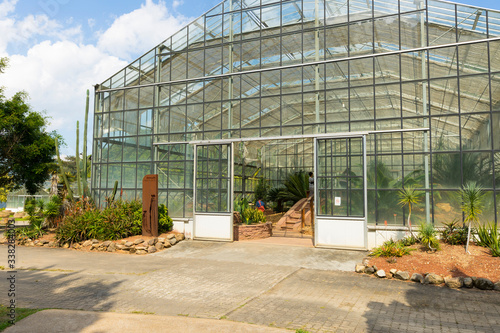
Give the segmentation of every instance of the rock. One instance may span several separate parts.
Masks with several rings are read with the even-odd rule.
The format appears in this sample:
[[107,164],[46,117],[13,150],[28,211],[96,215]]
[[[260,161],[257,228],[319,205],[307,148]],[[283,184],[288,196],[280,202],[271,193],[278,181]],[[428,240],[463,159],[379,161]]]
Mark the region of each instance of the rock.
[[463,279],[459,277],[447,277],[449,278],[444,278],[444,281],[447,287],[448,286],[450,288],[457,289],[462,288],[463,284]]
[[106,247],[107,248],[112,242],[108,240],[109,241],[104,241],[101,245],[102,247]]
[[359,273],[363,273],[365,269],[365,265],[360,264],[356,264],[355,268],[355,272]]
[[142,239],[136,239],[133,243],[136,245],[143,243],[144,243],[144,240]]
[[397,269],[393,268],[391,270],[390,268],[390,272],[393,276],[397,273]]
[[165,243],[166,239],[163,237],[159,237],[158,240],[158,242],[163,243]]
[[478,279],[474,282],[474,286],[479,289],[484,290],[492,290],[494,289],[494,285],[493,282],[488,279],[484,278],[476,278]]
[[136,245],[135,247],[136,251],[146,251],[147,249],[148,248],[144,245]]
[[50,241],[48,244],[49,247],[55,247],[57,243],[53,241]]
[[174,234],[169,234],[166,236],[167,240],[169,240],[176,237],[175,236]]
[[92,250],[100,247],[100,244],[99,243],[95,243],[91,245],[90,250]]
[[159,242],[158,241],[155,245],[155,246],[157,250],[161,250],[165,248],[163,247],[165,247],[163,243]]
[[185,239],[185,238],[184,234],[176,234],[175,237],[178,242],[179,242]]
[[117,244],[116,247],[117,250],[124,250],[129,248],[124,248],[126,247],[122,244]]
[[67,249],[68,247],[69,249],[69,244],[68,243],[64,243],[63,248]]
[[6,244],[8,242],[7,238],[3,237],[1,237],[0,240],[0,244]]
[[99,246],[98,251],[105,251],[108,249],[104,247],[100,247]]
[[41,242],[39,242],[35,244],[37,245],[35,246],[41,246],[45,245]]
[[412,281],[420,283],[424,283],[424,278],[421,274],[417,273],[413,273],[410,279]]
[[29,242],[28,246],[32,246],[31,247],[35,246],[34,243],[35,242]]
[[374,268],[369,266],[367,267],[365,267],[364,272],[367,274],[374,274],[375,272]]
[[444,282],[444,278],[442,276],[432,273],[430,273],[426,275],[424,281],[425,284],[441,284]]
[[128,242],[125,240],[121,240],[120,243],[120,245],[124,245]]
[[40,243],[44,244],[44,245],[49,243],[49,241],[47,240],[41,240]]
[[134,253],[141,255],[143,254],[147,254],[147,251],[143,250],[138,250]]
[[13,218],[23,218],[27,216],[28,215],[24,212],[16,212],[15,214],[14,212]]
[[151,239],[148,241],[148,245],[151,246],[155,245],[158,239],[156,237],[152,239]]
[[495,283],[494,286],[494,290],[499,291],[500,291],[500,281],[499,281]]
[[409,280],[410,276],[408,272],[404,271],[397,271],[394,275],[394,276],[396,279],[405,280]]
[[129,250],[130,255],[131,254],[134,254],[136,251],[137,250],[133,247],[132,246]]
[[125,242],[124,246],[129,248],[130,247],[131,247],[135,244],[132,242],[129,241]]
[[39,240],[35,240],[34,243],[36,246],[40,241]]
[[92,240],[88,240],[84,242],[82,246],[85,247],[91,246],[92,244]]
[[107,251],[110,252],[114,252],[116,249],[116,244],[112,242],[111,243],[107,248]]
[[147,251],[149,252],[147,253],[153,253],[157,251],[156,247],[152,245],[150,246],[149,246]]
[[96,244],[100,242],[96,239],[92,239],[92,244]]
[[385,278],[386,276],[386,274],[384,270],[377,270],[375,274],[377,277],[381,278]]
[[176,238],[174,237],[170,239],[169,240],[170,245],[175,245],[177,242]]
[[463,286],[467,288],[473,288],[474,284],[473,279],[470,277],[467,277],[463,278]]
[[171,243],[167,241],[166,243],[165,241],[164,248],[169,248],[173,245],[169,244]]

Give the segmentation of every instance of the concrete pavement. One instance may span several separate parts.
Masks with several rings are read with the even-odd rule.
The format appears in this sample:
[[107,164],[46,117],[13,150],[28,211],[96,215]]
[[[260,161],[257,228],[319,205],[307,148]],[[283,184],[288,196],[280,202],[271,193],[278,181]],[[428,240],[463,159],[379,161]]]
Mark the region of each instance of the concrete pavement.
[[[18,247],[16,255],[18,259],[17,296],[16,303],[21,307],[98,311],[99,316],[109,312],[125,314],[138,313],[151,313],[155,319],[166,316],[188,320],[186,331],[201,318],[209,319],[203,332],[225,322],[255,324],[270,330],[275,327],[295,330],[301,328],[316,332],[500,332],[500,293],[476,290],[456,290],[391,280],[383,280],[353,273],[354,263],[360,262],[366,253],[245,242],[223,243],[185,241],[165,251],[147,256],[124,255],[109,253],[89,253],[60,249]],[[78,331],[87,332],[107,331],[93,327],[93,323],[108,321],[105,316],[94,320]],[[39,314],[52,322],[65,322],[61,318],[73,314],[47,314]],[[0,304],[8,304],[7,292],[0,292]],[[0,246],[0,253],[7,253],[6,246]],[[29,317],[15,325],[20,327]],[[131,317],[131,326],[137,317]],[[0,278],[5,281],[5,272]]]

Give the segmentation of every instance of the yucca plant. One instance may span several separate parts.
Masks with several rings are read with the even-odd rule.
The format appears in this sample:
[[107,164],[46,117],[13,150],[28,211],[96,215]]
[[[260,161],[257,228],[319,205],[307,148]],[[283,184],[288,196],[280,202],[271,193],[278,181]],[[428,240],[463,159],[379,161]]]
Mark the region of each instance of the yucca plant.
[[428,248],[433,251],[436,251],[440,249],[439,241],[438,240],[436,236],[438,232],[435,228],[433,224],[424,222],[420,224],[419,229],[419,239],[421,243],[423,246]]
[[468,230],[466,246],[466,253],[469,253],[468,249],[469,245],[471,229],[471,223],[479,223],[479,217],[482,213],[483,205],[485,194],[482,188],[475,182],[467,182],[464,186],[460,191],[460,196],[462,200],[461,208],[465,216],[464,221],[468,226]]
[[413,236],[411,225],[411,220],[412,206],[413,204],[417,204],[420,200],[424,192],[420,190],[418,190],[411,186],[407,186],[400,189],[398,194],[399,198],[400,198],[398,203],[403,207],[407,205],[408,205],[409,209],[408,220],[408,225],[410,233]]

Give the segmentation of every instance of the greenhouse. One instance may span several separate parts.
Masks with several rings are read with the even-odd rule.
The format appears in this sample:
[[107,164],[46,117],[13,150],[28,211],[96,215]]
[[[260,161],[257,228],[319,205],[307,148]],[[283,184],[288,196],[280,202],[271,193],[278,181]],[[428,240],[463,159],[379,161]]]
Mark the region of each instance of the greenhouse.
[[486,191],[484,219],[498,221],[500,195],[500,127],[500,12],[437,0],[229,0],[222,2],[95,88],[94,139],[92,166],[92,194],[101,206],[117,182],[123,198],[141,198],[143,176],[150,174],[159,174],[159,202],[167,205],[170,214],[182,230],[196,239],[233,240],[233,200],[244,197],[255,200],[254,189],[262,178],[271,189],[280,186],[289,175],[299,171],[314,172],[314,245],[349,248],[369,248],[379,229],[386,226],[402,231],[407,225],[408,207],[399,205],[398,190],[410,186],[423,190],[423,196],[412,212],[411,221],[440,224],[463,218],[456,192],[467,182],[476,181]]

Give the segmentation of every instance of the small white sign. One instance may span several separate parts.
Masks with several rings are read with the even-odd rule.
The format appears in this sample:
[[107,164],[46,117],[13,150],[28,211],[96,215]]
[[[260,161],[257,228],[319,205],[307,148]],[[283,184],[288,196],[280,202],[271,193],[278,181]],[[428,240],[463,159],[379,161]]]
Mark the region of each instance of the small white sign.
[[341,206],[341,197],[335,197],[335,206]]

